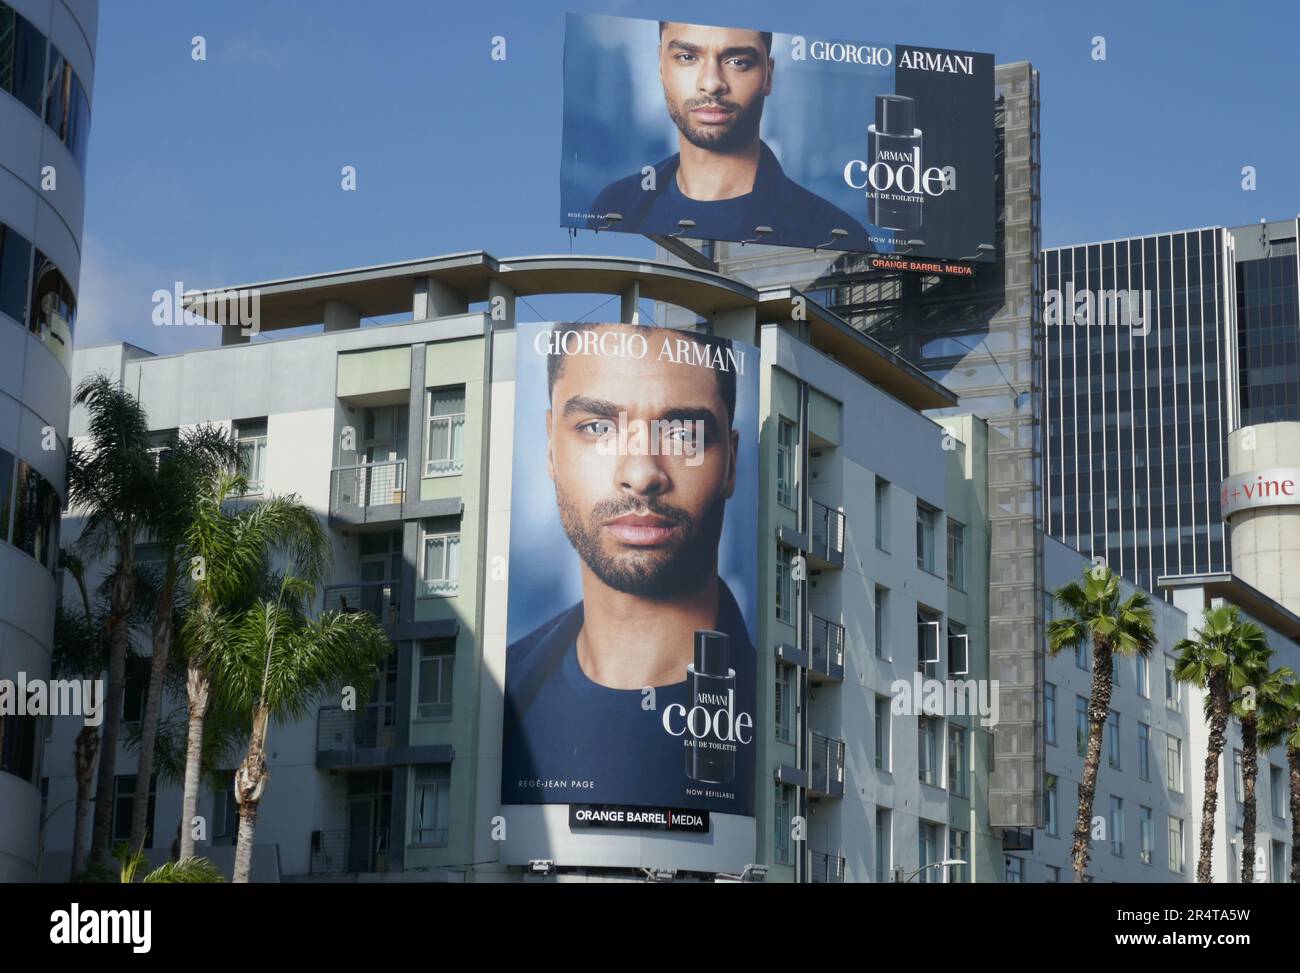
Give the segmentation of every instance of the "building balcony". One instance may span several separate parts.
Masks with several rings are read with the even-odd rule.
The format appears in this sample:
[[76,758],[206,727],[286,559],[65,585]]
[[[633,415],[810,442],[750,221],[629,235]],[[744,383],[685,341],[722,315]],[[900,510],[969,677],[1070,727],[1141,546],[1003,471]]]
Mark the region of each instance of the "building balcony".
[[845,630],[843,626],[814,614],[809,616],[810,647],[809,658],[809,680],[814,683],[829,681],[842,682],[844,672]]
[[844,883],[845,861],[844,857],[828,853],[812,850],[810,854],[809,880],[813,883]]
[[810,734],[808,791],[810,797],[826,797],[841,798],[844,792],[844,775],[845,745],[843,740],[829,737],[815,732]]
[[347,613],[370,612],[381,625],[395,625],[399,617],[399,582],[390,580],[349,584],[328,585],[324,588],[324,611],[339,611]]
[[846,524],[845,514],[815,500],[810,503],[810,541],[807,554],[811,567],[822,569],[838,569],[843,567]]
[[313,831],[311,835],[311,854],[309,872],[312,877],[335,875],[381,872],[386,871],[389,848],[389,827],[371,827],[354,830],[331,830]]
[[331,471],[330,498],[330,515],[338,519],[350,523],[371,523],[385,521],[401,521],[406,503],[406,459],[334,467]]
[[369,769],[390,766],[394,761],[393,750],[396,741],[395,714],[393,702],[369,704],[358,710],[345,710],[338,705],[322,706],[318,711],[317,738],[317,769]]

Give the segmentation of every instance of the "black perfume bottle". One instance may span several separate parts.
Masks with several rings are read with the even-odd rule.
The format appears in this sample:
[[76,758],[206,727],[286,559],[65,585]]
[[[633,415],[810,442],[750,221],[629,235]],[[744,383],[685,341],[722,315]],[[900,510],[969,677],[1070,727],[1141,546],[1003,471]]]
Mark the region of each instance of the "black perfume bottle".
[[[919,153],[922,137],[921,129],[915,128],[915,104],[912,98],[900,95],[877,95],[875,105],[876,122],[868,127],[870,184],[872,191],[869,195],[869,219],[872,224],[886,229],[911,230],[921,227],[924,195],[920,185]],[[912,192],[902,189],[905,177]]]
[[721,784],[733,782],[735,774],[736,745],[732,720],[734,708],[735,672],[730,666],[729,636],[721,632],[709,630],[696,630],[694,645],[694,662],[687,667],[688,705],[686,743],[686,775],[696,782]]

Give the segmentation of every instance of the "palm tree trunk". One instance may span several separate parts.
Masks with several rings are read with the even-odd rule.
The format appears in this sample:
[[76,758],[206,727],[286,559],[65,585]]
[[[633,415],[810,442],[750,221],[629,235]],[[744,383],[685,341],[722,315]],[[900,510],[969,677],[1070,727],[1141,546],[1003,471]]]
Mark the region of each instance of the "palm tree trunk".
[[141,736],[129,847],[136,849],[144,847],[148,822],[148,808],[164,677],[173,637],[173,601],[176,581],[174,564],[170,564],[156,604],[153,622],[153,652],[150,677],[142,719]]
[[1256,782],[1258,770],[1258,749],[1257,744],[1258,730],[1256,717],[1253,713],[1241,718],[1243,747],[1243,797],[1244,811],[1242,833],[1241,879],[1244,884],[1254,882],[1256,833]]
[[265,743],[270,711],[264,706],[259,706],[255,714],[249,748],[245,758],[235,776],[234,791],[239,810],[240,821],[232,880],[235,883],[246,883],[250,881],[251,860],[256,819],[261,798],[269,778],[265,754]]
[[132,538],[129,533],[121,546],[121,555],[112,586],[110,620],[110,651],[95,802],[90,858],[93,862],[108,865],[109,858],[117,748],[125,685],[125,674],[129,635],[129,622],[134,606],[135,581]]
[[1079,789],[1079,799],[1072,853],[1073,857],[1076,883],[1083,882],[1090,856],[1091,824],[1104,730],[1109,713],[1113,661],[1109,645],[1101,639],[1096,639],[1094,646],[1093,678],[1088,716],[1089,722],[1089,736],[1081,783]]
[[187,669],[187,694],[189,711],[186,760],[183,790],[183,800],[179,857],[183,859],[194,856],[195,842],[193,827],[197,812],[198,795],[201,772],[204,720],[209,702],[210,682],[205,672],[192,662]]
[[99,736],[96,727],[84,726],[75,740],[74,761],[77,792],[76,796],[70,877],[74,877],[85,865],[85,825],[89,812],[90,793],[94,775],[94,769],[99,743]]
[[1197,883],[1212,883],[1213,844],[1216,824],[1220,759],[1225,747],[1228,710],[1226,677],[1221,671],[1210,677],[1208,688],[1212,706],[1209,737],[1204,772],[1204,791],[1200,840],[1200,852],[1197,870]]
[[1291,855],[1290,878],[1292,883],[1300,883],[1300,747],[1287,745],[1286,751],[1289,771],[1289,802],[1291,818],[1292,848]]

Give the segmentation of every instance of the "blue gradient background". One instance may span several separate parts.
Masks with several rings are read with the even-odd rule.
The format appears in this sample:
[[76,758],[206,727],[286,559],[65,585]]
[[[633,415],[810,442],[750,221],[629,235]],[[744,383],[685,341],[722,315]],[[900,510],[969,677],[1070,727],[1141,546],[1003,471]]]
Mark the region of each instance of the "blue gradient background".
[[[553,322],[522,324],[517,328],[516,385],[509,571],[508,640],[511,644],[581,599],[580,561],[560,523],[553,484],[547,471],[545,415],[549,407],[546,378],[546,356],[535,352],[533,344],[537,332],[554,327]],[[737,600],[752,641],[757,643],[758,394],[758,348],[737,342],[733,346],[746,354],[746,374],[737,376],[735,428],[739,433],[736,490],[727,505],[719,550],[719,572]]]

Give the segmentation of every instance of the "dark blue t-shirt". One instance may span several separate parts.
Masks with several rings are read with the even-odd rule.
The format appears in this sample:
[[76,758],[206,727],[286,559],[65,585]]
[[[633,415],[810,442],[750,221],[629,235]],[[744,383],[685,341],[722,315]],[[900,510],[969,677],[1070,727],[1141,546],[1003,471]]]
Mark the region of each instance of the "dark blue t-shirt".
[[[890,252],[885,231],[865,227],[858,219],[787,177],[775,156],[765,143],[760,142],[760,160],[752,191],[736,198],[713,201],[693,200],[683,195],[676,181],[680,158],[677,153],[655,166],[655,190],[642,190],[642,176],[638,173],[610,184],[593,200],[587,225],[593,229],[611,228],[623,231],[667,235],[684,232],[678,222],[687,218],[696,224],[683,235],[700,239],[751,241],[757,239],[756,226],[770,226],[773,232],[758,242],[787,246],[814,247],[865,252]],[[623,218],[612,226],[602,217],[615,212]],[[849,236],[833,240],[830,230],[843,228]]]
[[[592,682],[581,669],[575,643],[584,621],[581,601],[508,648],[507,659],[503,751],[502,802],[508,804],[556,804],[579,803],[638,805],[707,810],[752,816],[756,726],[747,732],[749,744],[736,743],[734,779],[728,783],[702,783],[687,777],[688,732],[676,737],[664,729],[663,714],[676,703],[682,709],[670,711],[670,724],[676,732],[683,728],[682,714],[691,708],[686,680],[655,689],[654,709],[642,708],[646,695],[640,690],[615,690]],[[731,637],[731,666],[735,671],[735,713],[747,712],[755,723],[755,650],[733,596],[721,581],[717,628]]]

